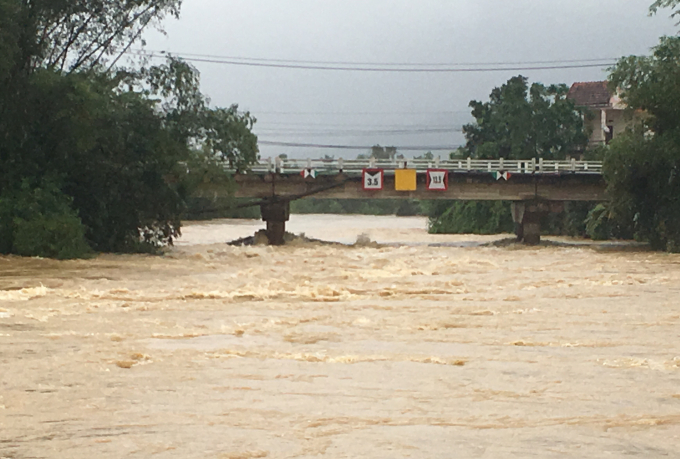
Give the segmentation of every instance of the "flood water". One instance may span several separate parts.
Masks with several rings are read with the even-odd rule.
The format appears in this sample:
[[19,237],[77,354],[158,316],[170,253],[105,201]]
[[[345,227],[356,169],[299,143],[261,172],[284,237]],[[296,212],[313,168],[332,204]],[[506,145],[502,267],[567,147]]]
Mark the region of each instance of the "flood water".
[[640,247],[560,240],[564,244],[535,247],[478,245],[507,236],[428,236],[423,218],[339,216],[294,216],[288,228],[315,238],[350,243],[363,233],[387,247],[302,244],[283,247],[229,247],[223,242],[253,234],[263,223],[219,221],[189,224],[180,243],[164,256],[103,255],[91,260],[65,261],[0,257],[0,458],[512,458],[561,458],[680,457],[680,256],[648,252]]

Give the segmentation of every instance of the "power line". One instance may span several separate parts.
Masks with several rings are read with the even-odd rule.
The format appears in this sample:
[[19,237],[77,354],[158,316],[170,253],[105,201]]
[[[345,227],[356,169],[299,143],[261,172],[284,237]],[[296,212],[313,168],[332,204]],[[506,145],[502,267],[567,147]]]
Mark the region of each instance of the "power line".
[[166,51],[140,50],[133,51],[140,54],[148,53],[153,54],[186,56],[198,58],[246,61],[270,63],[298,64],[305,65],[338,65],[361,66],[386,67],[430,67],[447,66],[451,67],[456,66],[483,66],[532,65],[539,65],[554,64],[608,62],[615,63],[619,59],[615,57],[601,58],[525,61],[483,62],[451,63],[452,62],[440,63],[425,63],[411,62],[397,63],[350,61],[329,61],[259,58],[254,58],[239,56],[230,56],[194,53],[171,53]]
[[246,110],[252,113],[257,113],[258,116],[263,115],[274,115],[297,116],[371,116],[375,116],[379,115],[384,116],[432,116],[458,114],[470,114],[472,109],[462,110],[457,110],[421,112],[414,111],[410,112],[397,112],[393,111],[373,112],[296,112],[274,111],[259,111],[250,109],[252,110]]
[[[375,72],[400,73],[474,73],[483,72],[555,70],[586,68],[602,68],[610,66],[615,62],[603,63],[577,64],[557,65],[531,66],[497,67],[484,68],[480,67],[454,68],[450,67],[446,68],[430,67],[412,67],[392,68],[390,67],[354,66],[311,65],[258,62],[253,61],[249,62],[226,59],[215,59],[191,57],[183,57],[185,61],[251,67],[309,70],[332,71]],[[166,58],[165,54],[152,53],[148,53],[147,56],[153,58]],[[179,58],[183,56],[178,54]]]
[[283,128],[316,128],[334,130],[340,129],[363,130],[368,130],[373,129],[384,130],[397,129],[395,130],[413,129],[417,130],[426,129],[461,129],[463,125],[456,125],[454,126],[446,124],[435,125],[431,124],[380,124],[367,126],[367,123],[355,124],[324,123],[304,122],[266,122],[258,121],[254,128],[274,129]]
[[441,133],[461,133],[462,129],[445,128],[443,129],[427,129],[379,130],[343,130],[313,131],[274,129],[269,129],[253,130],[257,133],[276,134],[280,135],[293,136],[337,137],[358,136],[393,135],[419,135]]
[[[280,146],[284,147],[305,148],[332,149],[357,150],[369,150],[374,146],[362,146],[340,145],[317,144],[270,141],[258,140],[259,145]],[[453,151],[462,145],[456,145],[454,146],[420,146],[396,147],[397,150],[406,151]]]

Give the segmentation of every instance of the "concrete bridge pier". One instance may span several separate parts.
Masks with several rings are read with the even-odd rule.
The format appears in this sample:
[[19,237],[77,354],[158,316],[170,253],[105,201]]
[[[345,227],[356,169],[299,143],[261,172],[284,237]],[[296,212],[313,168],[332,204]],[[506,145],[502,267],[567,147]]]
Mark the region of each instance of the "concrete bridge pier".
[[262,220],[266,222],[266,234],[270,245],[284,245],[285,225],[290,216],[290,201],[286,200],[273,200],[260,205]]
[[535,200],[531,201],[516,201],[512,203],[512,215],[515,225],[518,242],[523,242],[529,245],[536,245],[540,243],[541,239],[541,219],[550,213],[558,213],[563,211],[565,205],[561,202],[555,202]]

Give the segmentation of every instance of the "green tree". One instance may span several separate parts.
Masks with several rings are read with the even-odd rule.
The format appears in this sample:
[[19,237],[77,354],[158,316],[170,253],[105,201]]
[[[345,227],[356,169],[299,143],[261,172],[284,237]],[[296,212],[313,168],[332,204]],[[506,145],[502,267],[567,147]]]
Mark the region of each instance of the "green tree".
[[[248,113],[240,113],[237,106],[214,109],[200,92],[198,71],[186,63],[170,57],[164,65],[126,70],[114,67],[118,59],[149,25],[157,24],[166,14],[178,15],[181,0],[35,0],[0,0],[0,139],[0,232],[3,236],[0,252],[53,256],[73,256],[77,249],[88,245],[99,251],[125,251],[170,244],[180,231],[180,219],[197,174],[204,174],[207,166],[214,177],[218,160],[242,169],[257,158],[257,138],[251,132],[255,119]],[[33,237],[24,233],[27,227],[34,236],[39,228],[50,228],[56,237]],[[84,238],[83,244],[66,241],[68,237]],[[62,222],[74,230],[57,232]],[[18,212],[28,202],[33,212]],[[42,238],[52,241],[49,245],[37,244]]]
[[622,99],[631,110],[642,110],[646,113],[637,126],[611,144],[605,158],[604,172],[609,194],[612,199],[609,209],[609,218],[619,225],[632,225],[637,239],[651,242],[652,248],[680,252],[680,77],[680,37],[663,37],[651,56],[634,56],[622,58],[612,70],[609,81],[613,88],[618,88]]
[[[379,160],[381,159],[386,160],[391,160],[395,158],[397,154],[397,148],[392,146],[390,147],[383,147],[379,145],[376,145],[371,148],[371,157],[375,158]],[[362,158],[357,157],[361,160]]]
[[567,155],[583,151],[588,141],[588,133],[584,124],[584,113],[574,105],[573,101],[566,98],[568,87],[564,85],[551,85],[547,87],[539,83],[534,83],[529,87],[525,76],[512,77],[508,82],[492,91],[488,102],[471,101],[472,114],[476,122],[462,127],[467,143],[465,147],[469,156],[484,159],[504,158],[509,159],[528,159],[536,157],[548,159],[564,159]]
[[680,0],[656,0],[650,7],[650,13],[655,14],[661,8],[673,8],[674,10],[672,14],[673,17],[677,16],[680,12],[675,8],[680,5]]
[[[510,79],[503,85],[492,90],[488,102],[471,101],[469,105],[476,122],[462,127],[467,141],[465,146],[450,154],[451,159],[470,157],[484,159],[517,159],[544,158],[550,160],[564,159],[567,155],[584,152],[589,136],[584,121],[586,115],[566,97],[568,90],[566,85],[551,85],[547,87],[539,83],[528,85],[528,80],[521,75]],[[509,232],[513,227],[508,204],[497,202],[466,202],[445,206],[441,204],[431,207],[429,228],[432,233],[462,233],[467,232],[487,234]],[[562,226],[571,233],[585,224],[566,224]],[[557,228],[557,223],[550,226]]]

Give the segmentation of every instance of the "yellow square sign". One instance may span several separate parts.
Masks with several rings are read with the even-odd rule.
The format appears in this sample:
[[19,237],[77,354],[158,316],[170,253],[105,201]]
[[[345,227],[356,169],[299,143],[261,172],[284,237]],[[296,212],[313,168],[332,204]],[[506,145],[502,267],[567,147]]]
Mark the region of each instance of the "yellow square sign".
[[414,169],[395,169],[395,191],[414,191],[417,189],[416,170]]

